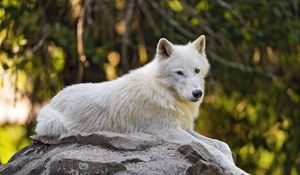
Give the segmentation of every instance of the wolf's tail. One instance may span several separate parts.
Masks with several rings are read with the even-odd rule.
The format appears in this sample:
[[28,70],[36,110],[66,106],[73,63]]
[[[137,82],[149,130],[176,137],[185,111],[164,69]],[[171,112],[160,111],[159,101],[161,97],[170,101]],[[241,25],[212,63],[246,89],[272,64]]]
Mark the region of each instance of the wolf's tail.
[[37,122],[36,131],[37,135],[46,136],[60,136],[67,133],[67,131],[65,127],[61,121],[62,117],[63,117],[61,113],[50,106],[48,105],[47,105],[43,107],[39,113],[37,118]]

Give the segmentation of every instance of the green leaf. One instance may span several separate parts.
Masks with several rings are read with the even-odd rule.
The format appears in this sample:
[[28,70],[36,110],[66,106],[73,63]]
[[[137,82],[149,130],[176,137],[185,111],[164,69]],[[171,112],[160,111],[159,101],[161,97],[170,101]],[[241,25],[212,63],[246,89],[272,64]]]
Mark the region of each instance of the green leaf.
[[175,12],[179,12],[183,10],[183,7],[180,1],[178,0],[172,0],[168,2],[168,3],[172,10],[177,11]]

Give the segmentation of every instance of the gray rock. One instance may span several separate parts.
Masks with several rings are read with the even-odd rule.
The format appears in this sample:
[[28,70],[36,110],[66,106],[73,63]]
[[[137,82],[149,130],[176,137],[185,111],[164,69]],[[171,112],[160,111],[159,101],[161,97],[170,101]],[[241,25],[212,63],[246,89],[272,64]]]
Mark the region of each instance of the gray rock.
[[163,142],[162,139],[152,135],[141,133],[121,134],[106,132],[101,132],[97,133],[80,135],[70,135],[58,139],[55,138],[32,136],[33,144],[17,152],[11,159],[8,164],[0,166],[0,175],[21,174],[19,175],[30,174],[34,175],[41,174],[46,175],[51,174],[55,175],[100,174],[112,174],[123,175],[134,174],[138,175],[143,174],[157,175],[170,174],[170,175],[183,174],[191,175],[202,174],[206,175],[211,174],[225,174],[224,170],[211,160],[206,151],[201,148],[197,143],[193,143],[186,145],[181,145]]
[[197,174],[205,175],[209,175],[213,174],[216,175],[220,175],[224,174],[224,172],[220,167],[219,169],[218,165],[211,160],[209,156],[208,158],[209,153],[202,147],[196,143],[192,143],[188,145],[183,145],[179,147],[178,146],[178,151],[182,153],[188,160],[193,163],[192,166],[189,167],[186,173],[188,175],[199,175]]
[[130,133],[126,135],[118,133],[106,132],[101,132],[97,133],[87,134],[82,135],[76,134],[78,135],[69,135],[58,139],[49,137],[37,136],[33,136],[31,137],[33,141],[40,142],[46,144],[50,144],[55,145],[67,143],[74,143],[86,145],[86,144],[95,145],[100,145],[104,147],[113,149],[118,150],[143,150],[147,148],[159,145],[163,142],[161,138],[152,135],[141,133]]

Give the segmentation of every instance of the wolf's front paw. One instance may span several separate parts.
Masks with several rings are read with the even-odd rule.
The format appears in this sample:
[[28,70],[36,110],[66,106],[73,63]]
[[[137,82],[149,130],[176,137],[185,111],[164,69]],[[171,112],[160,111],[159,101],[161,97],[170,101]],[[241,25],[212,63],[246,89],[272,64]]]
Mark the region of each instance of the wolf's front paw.
[[226,174],[233,175],[250,175],[250,174],[237,167],[235,167],[235,168],[230,170],[226,172]]
[[234,162],[234,159],[233,159],[231,150],[229,146],[225,143],[221,141],[214,139],[213,138],[214,143],[214,147],[220,151],[224,154],[225,154],[226,157],[233,162]]

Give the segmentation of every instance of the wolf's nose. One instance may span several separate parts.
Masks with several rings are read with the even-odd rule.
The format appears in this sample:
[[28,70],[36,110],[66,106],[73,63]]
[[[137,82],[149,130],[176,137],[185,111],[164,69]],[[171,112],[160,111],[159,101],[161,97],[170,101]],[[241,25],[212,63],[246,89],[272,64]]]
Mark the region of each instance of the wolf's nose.
[[192,93],[192,95],[196,98],[200,98],[202,95],[203,94],[201,90],[194,90]]

